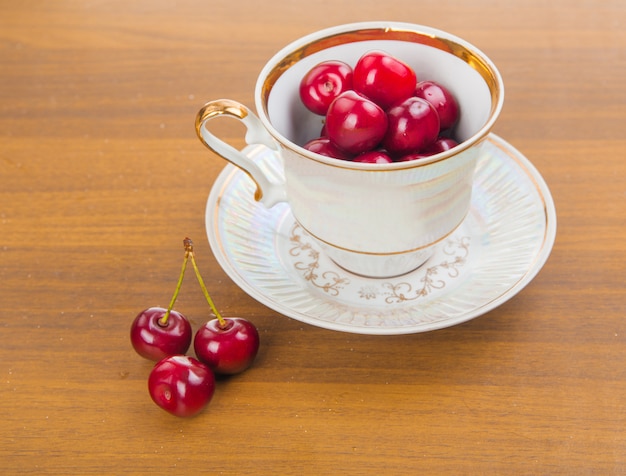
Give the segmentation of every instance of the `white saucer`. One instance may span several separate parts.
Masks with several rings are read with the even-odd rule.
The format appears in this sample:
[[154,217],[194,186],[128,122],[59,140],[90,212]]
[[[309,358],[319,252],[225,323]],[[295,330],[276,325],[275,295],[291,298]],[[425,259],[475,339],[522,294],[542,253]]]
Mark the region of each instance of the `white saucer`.
[[[209,242],[218,262],[235,283],[256,300],[281,314],[315,326],[345,332],[382,335],[416,333],[452,326],[479,316],[504,303],[520,291],[536,276],[550,254],[556,236],[556,214],[551,194],[541,175],[522,154],[502,139],[493,134],[488,137],[484,152],[477,165],[471,209],[465,221],[422,267],[413,272],[397,278],[375,279],[356,276],[338,267],[327,258],[295,222],[288,205],[281,203],[268,210],[253,200],[254,185],[245,173],[229,163],[220,174],[209,195],[206,211],[206,225]],[[279,160],[269,152],[262,159],[268,167],[279,170]]]

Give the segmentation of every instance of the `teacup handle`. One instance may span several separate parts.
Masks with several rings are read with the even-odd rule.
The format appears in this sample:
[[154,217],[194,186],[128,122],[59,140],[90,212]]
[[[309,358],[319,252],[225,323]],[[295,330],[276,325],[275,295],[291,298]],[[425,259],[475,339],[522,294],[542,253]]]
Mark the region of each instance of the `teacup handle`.
[[[258,146],[267,147],[278,153],[278,145],[266,130],[258,117],[245,106],[239,102],[227,99],[219,99],[207,103],[198,111],[195,124],[198,137],[207,147],[222,157],[240,168],[249,175],[256,185],[255,200],[259,201],[269,208],[278,203],[286,200],[284,182],[281,177],[273,177],[253,159],[258,153]],[[206,129],[206,123],[210,120],[224,115],[235,118],[242,122],[246,128],[245,140],[249,147],[239,150],[230,145],[217,137]]]

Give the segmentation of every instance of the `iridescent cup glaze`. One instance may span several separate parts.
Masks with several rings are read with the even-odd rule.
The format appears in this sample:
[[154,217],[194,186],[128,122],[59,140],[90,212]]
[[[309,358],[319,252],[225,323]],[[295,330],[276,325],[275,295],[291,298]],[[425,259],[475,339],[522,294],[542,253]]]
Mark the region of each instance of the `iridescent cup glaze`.
[[[417,268],[431,256],[435,247],[462,223],[469,210],[475,164],[481,152],[481,146],[494,124],[503,106],[504,90],[501,76],[490,59],[474,46],[451,34],[425,26],[393,22],[369,22],[337,26],[308,35],[286,46],[270,59],[259,75],[255,90],[256,115],[245,106],[235,101],[221,99],[207,103],[198,113],[196,120],[197,135],[209,148],[244,170],[257,185],[255,199],[268,206],[287,200],[297,222],[339,266],[357,274],[378,278],[401,275]],[[340,60],[352,65],[365,53],[372,50],[382,50],[404,61],[414,69],[419,80],[434,80],[450,90],[459,103],[460,118],[452,133],[460,144],[451,150],[420,160],[387,164],[364,164],[325,157],[306,150],[301,146],[320,134],[324,119],[309,112],[299,99],[299,82],[309,69],[325,60]],[[206,127],[210,119],[224,115],[237,118],[247,126],[246,147],[239,152],[212,134]],[[273,175],[256,160],[264,147],[271,147],[282,160],[283,174]]]

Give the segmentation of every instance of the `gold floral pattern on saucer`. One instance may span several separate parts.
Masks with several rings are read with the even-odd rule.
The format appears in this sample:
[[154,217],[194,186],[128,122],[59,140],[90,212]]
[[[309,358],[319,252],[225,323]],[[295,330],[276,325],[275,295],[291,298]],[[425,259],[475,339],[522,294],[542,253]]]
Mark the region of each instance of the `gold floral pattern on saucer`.
[[320,270],[320,251],[316,249],[303,233],[301,226],[295,223],[291,230],[290,241],[294,246],[289,251],[290,255],[299,258],[304,258],[304,261],[295,261],[294,268],[303,272],[303,278],[314,286],[328,293],[333,296],[338,296],[340,291],[345,285],[350,283],[349,278],[343,277],[335,271],[331,270]]
[[[361,287],[358,291],[359,297],[366,300],[371,300],[383,295],[387,304],[391,304],[414,300],[425,297],[435,290],[443,289],[446,285],[446,280],[440,277],[440,273],[446,273],[448,278],[457,278],[460,274],[460,270],[467,262],[470,237],[463,236],[458,238],[450,239],[443,244],[442,251],[446,259],[437,263],[430,263],[421,267],[423,275],[417,284],[408,281],[384,280],[378,286],[370,284]],[[299,224],[294,223],[290,233],[289,239],[293,247],[289,250],[289,254],[301,260],[293,262],[294,269],[302,271],[302,277],[312,285],[322,290],[332,296],[338,296],[343,288],[350,284],[349,272],[340,273],[332,269],[324,270],[320,265],[320,251],[316,249],[313,242]]]

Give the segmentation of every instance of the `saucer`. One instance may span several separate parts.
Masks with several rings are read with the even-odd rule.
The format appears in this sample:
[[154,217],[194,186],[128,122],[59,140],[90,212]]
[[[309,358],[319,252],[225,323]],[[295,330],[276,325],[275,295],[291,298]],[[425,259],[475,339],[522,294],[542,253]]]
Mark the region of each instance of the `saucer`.
[[[395,278],[376,279],[353,275],[333,263],[295,221],[288,204],[282,203],[268,209],[254,200],[255,185],[244,172],[229,163],[219,175],[209,195],[206,210],[206,224],[209,243],[218,262],[233,281],[254,299],[281,314],[308,324],[328,329],[353,333],[379,335],[419,333],[452,326],[477,317],[501,305],[522,290],[538,273],[549,257],[556,235],[556,212],[549,189],[538,171],[520,152],[498,136],[489,134],[476,167],[471,207],[465,220],[436,250],[429,260],[415,271]],[[257,159],[276,173],[280,171],[279,159],[268,150]]]

